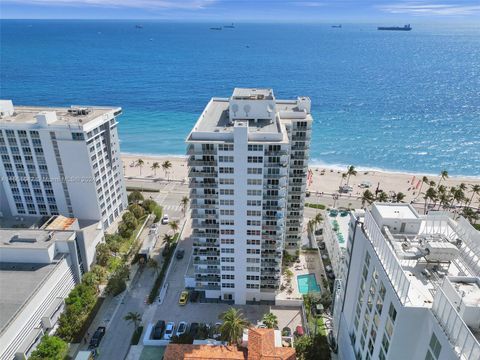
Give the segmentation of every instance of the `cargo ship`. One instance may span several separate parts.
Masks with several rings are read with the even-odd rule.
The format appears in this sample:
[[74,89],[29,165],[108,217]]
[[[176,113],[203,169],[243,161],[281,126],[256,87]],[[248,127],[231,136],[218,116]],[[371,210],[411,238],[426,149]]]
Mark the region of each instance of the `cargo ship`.
[[403,27],[380,27],[376,28],[379,30],[383,30],[400,31],[408,31],[412,30],[412,29],[409,23],[408,25],[404,25]]

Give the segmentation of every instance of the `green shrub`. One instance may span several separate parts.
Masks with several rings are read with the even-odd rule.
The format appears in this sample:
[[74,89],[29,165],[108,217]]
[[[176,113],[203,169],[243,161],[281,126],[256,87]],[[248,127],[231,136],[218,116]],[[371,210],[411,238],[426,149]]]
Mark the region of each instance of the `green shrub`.
[[325,210],[326,208],[326,206],[322,204],[305,203],[305,206],[308,207],[318,209]]
[[154,208],[153,213],[155,216],[154,222],[156,223],[157,222],[161,220],[163,213],[163,208],[160,206],[158,205]]
[[141,206],[137,204],[133,204],[128,207],[128,208],[131,213],[132,211],[132,213],[136,219],[139,219],[144,216],[145,212],[144,208]]
[[139,192],[160,192],[160,190],[158,189],[149,188],[145,188],[135,187],[130,186],[125,188],[127,189],[125,190],[134,192],[136,191]]
[[140,339],[143,331],[143,326],[139,326],[134,332],[131,339],[131,345],[138,345]]
[[168,251],[164,259],[164,261],[161,269],[159,274],[155,280],[154,284],[148,298],[148,303],[151,304],[155,301],[155,299],[158,295],[160,287],[162,283],[170,262],[176,247],[176,243],[178,239],[179,235],[180,234],[175,234],[175,235],[172,242],[173,246],[170,246]]
[[63,340],[57,336],[53,336],[45,335],[37,347],[35,351],[34,350],[28,359],[35,360],[63,360],[66,356],[68,352],[68,344]]
[[476,230],[480,231],[480,224],[473,224],[473,226]]
[[101,243],[96,246],[96,263],[101,266],[106,266],[111,256],[110,248],[109,248],[108,244],[104,243]]
[[124,223],[123,222],[119,224],[118,229],[118,233],[125,239],[129,239],[133,234],[134,230],[129,227]]
[[144,198],[140,191],[136,190],[133,190],[128,196],[128,202],[129,204],[136,203],[140,202],[144,200]]
[[150,199],[147,199],[143,201],[142,206],[148,213],[153,213],[154,210],[157,205],[157,204],[154,200]]

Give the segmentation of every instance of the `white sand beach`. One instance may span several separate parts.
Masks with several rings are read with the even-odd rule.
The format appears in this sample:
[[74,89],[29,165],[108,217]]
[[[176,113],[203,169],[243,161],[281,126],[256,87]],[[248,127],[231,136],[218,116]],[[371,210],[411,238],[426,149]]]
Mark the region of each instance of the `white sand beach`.
[[[122,160],[124,164],[126,178],[166,179],[168,174],[169,180],[186,181],[188,169],[186,161],[186,157],[177,156],[161,156],[122,154]],[[403,192],[406,196],[404,201],[409,202],[416,199],[419,203],[423,201],[422,196],[418,196],[421,185],[417,183],[422,180],[423,175],[415,175],[404,173],[377,171],[366,170],[364,171],[357,169],[357,176],[350,176],[349,185],[354,189],[349,195],[342,195],[342,197],[355,196],[360,196],[365,189],[359,186],[363,183],[367,183],[371,184],[370,191],[375,192],[377,186],[388,194],[390,192]],[[308,190],[313,193],[319,192],[320,193],[330,194],[338,192],[339,186],[342,180],[342,171],[336,168],[330,168],[323,166],[310,166],[313,174]],[[468,199],[471,195],[470,190],[470,184],[480,184],[480,177],[476,178],[470,177],[466,178],[456,177],[450,177],[440,182],[447,187],[458,186],[462,183],[466,183],[468,188],[465,193]],[[170,161],[172,165],[167,174],[162,170],[161,165],[166,160]],[[429,180],[433,180],[438,184],[441,176],[427,176]],[[480,207],[479,201],[476,195],[471,206]],[[155,171],[151,169],[154,162],[159,162],[160,168]],[[141,169],[136,164],[138,159],[142,159],[144,163]],[[423,184],[422,192],[428,188],[429,185]]]

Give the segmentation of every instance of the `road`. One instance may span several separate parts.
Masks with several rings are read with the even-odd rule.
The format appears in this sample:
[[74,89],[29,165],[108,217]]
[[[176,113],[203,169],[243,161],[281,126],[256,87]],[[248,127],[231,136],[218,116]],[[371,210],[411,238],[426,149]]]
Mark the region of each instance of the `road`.
[[[143,315],[148,306],[146,303],[146,299],[153,285],[155,278],[155,273],[153,269],[145,268],[142,271],[140,268],[133,278],[128,289],[123,293],[114,298],[107,299],[94,320],[88,334],[92,335],[96,328],[101,325],[106,326],[107,330],[98,350],[98,359],[124,359],[129,349],[131,339],[134,329],[133,325],[128,323],[124,319],[125,315],[130,312],[137,312]],[[183,220],[183,215],[180,203],[181,198],[186,195],[187,186],[172,182],[170,183],[156,183],[159,193],[147,192],[143,193],[145,198],[151,197],[161,205],[164,209],[164,213],[168,213],[171,220]],[[162,266],[163,260],[161,253],[164,244],[162,240],[165,233],[173,233],[168,225],[159,225],[158,240],[152,255]],[[142,232],[141,237],[143,239],[148,235],[148,228]],[[82,345],[83,349],[87,345]]]

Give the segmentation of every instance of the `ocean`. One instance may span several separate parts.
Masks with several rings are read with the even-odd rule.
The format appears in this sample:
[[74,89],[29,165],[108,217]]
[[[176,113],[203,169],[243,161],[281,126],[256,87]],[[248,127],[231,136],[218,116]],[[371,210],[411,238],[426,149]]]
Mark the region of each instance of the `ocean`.
[[147,21],[58,21],[0,20],[0,97],[13,100],[14,104],[64,106],[78,104],[122,106],[124,112],[120,119],[121,152],[156,154],[183,155],[185,151],[184,140],[210,98],[230,96],[234,87],[272,87],[277,98],[311,97],[314,120],[311,163],[319,165],[344,166],[352,164],[358,167],[436,175],[445,168],[452,175],[480,176],[480,26],[413,24],[412,32],[376,31],[376,24],[344,24],[341,29],[331,28],[330,24],[266,24],[238,23],[235,28],[212,31],[209,27],[223,25],[216,23],[183,23]]

